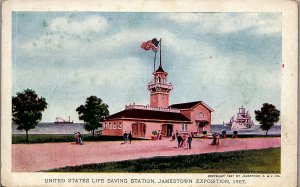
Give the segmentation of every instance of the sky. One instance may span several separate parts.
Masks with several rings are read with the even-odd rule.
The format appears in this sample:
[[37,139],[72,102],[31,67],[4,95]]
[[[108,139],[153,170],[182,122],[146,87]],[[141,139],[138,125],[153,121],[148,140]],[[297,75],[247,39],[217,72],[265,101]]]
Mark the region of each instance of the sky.
[[139,45],[153,38],[162,38],[162,64],[164,69],[168,74],[168,82],[173,83],[173,89],[170,94],[170,104],[196,101],[201,100],[214,109],[212,116],[212,123],[216,124],[229,121],[232,116],[236,114],[239,107],[244,106],[254,120],[254,110],[259,110],[264,102],[272,103],[280,110],[282,54],[281,21],[281,13],[157,13],[81,12],[13,12],[12,18],[12,92],[13,96],[27,88],[33,89],[38,95],[46,98],[49,107],[43,112],[42,122],[53,122],[57,116],[67,119],[69,115],[74,122],[80,122],[76,109],[79,105],[84,104],[87,97],[94,95],[102,99],[109,107],[110,114],[124,110],[125,105],[131,103],[147,105],[150,101],[150,94],[146,86],[152,79],[154,52],[143,50]]

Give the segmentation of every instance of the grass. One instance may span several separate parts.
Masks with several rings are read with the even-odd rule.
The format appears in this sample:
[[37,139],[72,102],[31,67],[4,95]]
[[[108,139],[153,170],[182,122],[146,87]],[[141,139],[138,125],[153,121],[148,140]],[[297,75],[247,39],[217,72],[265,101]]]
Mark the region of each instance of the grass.
[[[13,134],[12,137],[12,144],[22,144],[43,143],[47,143],[68,142],[74,142],[74,134],[29,134],[29,139],[30,140],[26,141],[26,135],[24,134]],[[123,138],[120,136],[102,136],[104,135],[99,136],[95,135],[94,137],[90,135],[84,134],[82,134],[83,141],[123,141]],[[248,138],[263,137],[261,138],[270,137],[280,137],[280,135],[270,135],[266,136],[262,135],[238,135],[238,138]],[[133,138],[133,140],[143,140],[145,139]],[[231,135],[227,135],[228,138],[231,138]]]
[[[27,143],[25,144],[38,143],[45,143],[64,142],[74,142],[74,134],[29,134],[29,139],[30,140],[26,141],[26,135],[24,134],[13,134],[12,137],[12,144],[22,144]],[[120,136],[99,136],[95,135],[94,137],[90,135],[82,134],[83,141],[123,141],[123,138]],[[133,140],[140,140],[142,139],[137,139],[133,138]]]
[[[237,134],[238,138],[261,138],[276,137],[281,137],[281,135],[279,134],[271,134],[266,136],[264,135],[260,135],[254,134],[256,135],[248,134]],[[228,138],[232,138],[232,134],[228,134],[226,135]]]
[[76,166],[69,166],[62,168],[48,170],[45,172],[122,172],[141,173],[139,172],[148,173],[280,173],[280,148],[271,148],[269,149],[237,151],[218,153],[212,153],[192,155],[163,157],[157,157],[145,159],[132,160],[94,164],[88,164]]

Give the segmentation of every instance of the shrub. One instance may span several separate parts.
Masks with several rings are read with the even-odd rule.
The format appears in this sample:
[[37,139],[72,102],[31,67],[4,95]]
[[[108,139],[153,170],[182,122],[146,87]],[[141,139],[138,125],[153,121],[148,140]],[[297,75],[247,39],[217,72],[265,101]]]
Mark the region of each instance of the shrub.
[[[25,144],[38,143],[46,143],[65,142],[74,142],[74,134],[32,134],[29,139],[30,140],[26,140],[26,134],[13,134],[12,137],[12,144],[20,144],[27,143]],[[82,134],[83,141],[123,141],[123,137],[121,136],[106,136],[102,135],[96,136],[93,137],[93,136],[86,134]],[[141,140],[143,139],[136,138],[132,138],[135,140]]]
[[152,135],[155,135],[153,136],[157,135],[157,131],[155,129],[153,132],[152,130]]

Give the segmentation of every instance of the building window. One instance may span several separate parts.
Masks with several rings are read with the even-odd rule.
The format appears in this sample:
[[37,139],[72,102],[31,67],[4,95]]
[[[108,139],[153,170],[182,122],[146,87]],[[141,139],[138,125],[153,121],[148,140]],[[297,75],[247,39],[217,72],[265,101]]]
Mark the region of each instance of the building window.
[[106,123],[104,123],[104,129],[108,128],[106,127]]
[[113,129],[116,129],[117,128],[116,123],[117,122],[114,122]]
[[110,122],[108,126],[109,126],[109,129],[113,128],[112,127]]
[[205,115],[201,112],[198,114],[198,118],[203,118],[204,116]]
[[120,129],[122,129],[122,122],[119,122],[118,127]]
[[188,128],[187,124],[182,124],[182,131],[187,131],[188,129]]

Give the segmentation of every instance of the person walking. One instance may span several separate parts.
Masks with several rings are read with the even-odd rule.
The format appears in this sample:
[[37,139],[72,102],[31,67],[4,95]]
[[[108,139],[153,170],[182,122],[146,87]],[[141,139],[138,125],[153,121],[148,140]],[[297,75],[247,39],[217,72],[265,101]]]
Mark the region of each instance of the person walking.
[[213,135],[213,140],[211,144],[212,145],[216,145],[217,141],[217,137],[216,133],[211,134]]
[[74,133],[75,144],[78,144],[79,143],[78,139],[79,141],[78,137],[78,133],[76,132],[75,132]]
[[220,134],[218,132],[216,135],[216,145],[221,145],[220,138]]
[[82,136],[80,132],[78,132],[78,141],[80,145],[83,145]]
[[187,148],[190,149],[191,149],[192,139],[192,134],[189,134],[188,138],[187,139]]
[[127,132],[125,131],[123,135],[124,143],[124,145],[127,141],[127,137],[128,139],[127,134]]
[[158,130],[157,137],[157,138],[155,139],[160,140],[161,134],[160,135],[160,130]]
[[182,146],[183,140],[182,136],[179,134],[178,134],[177,138],[178,144],[178,148]]
[[128,139],[130,144],[131,144],[132,136],[131,130],[128,134]]
[[186,141],[187,139],[186,134],[183,134],[182,141],[182,145],[187,147]]
[[176,140],[179,135],[178,129],[177,131],[176,129],[176,135],[175,133],[176,136]]

